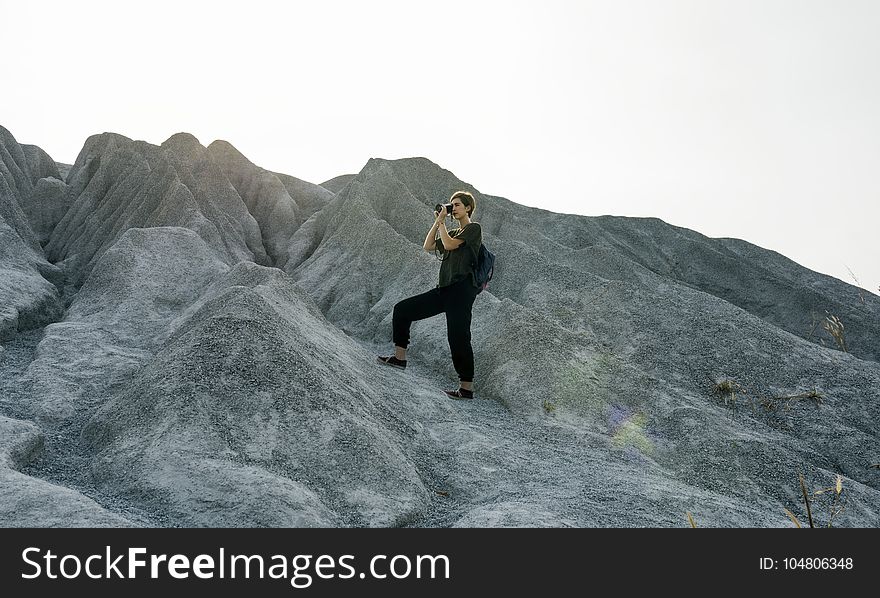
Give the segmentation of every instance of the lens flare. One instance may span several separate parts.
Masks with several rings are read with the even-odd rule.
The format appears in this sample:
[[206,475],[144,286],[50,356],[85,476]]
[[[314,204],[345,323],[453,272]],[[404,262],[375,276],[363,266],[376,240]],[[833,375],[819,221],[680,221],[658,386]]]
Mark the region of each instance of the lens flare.
[[633,413],[627,408],[617,405],[610,405],[608,421],[612,440],[612,444],[615,448],[628,449],[633,449],[650,458],[654,451],[654,445],[646,430],[647,417],[644,413],[638,412]]

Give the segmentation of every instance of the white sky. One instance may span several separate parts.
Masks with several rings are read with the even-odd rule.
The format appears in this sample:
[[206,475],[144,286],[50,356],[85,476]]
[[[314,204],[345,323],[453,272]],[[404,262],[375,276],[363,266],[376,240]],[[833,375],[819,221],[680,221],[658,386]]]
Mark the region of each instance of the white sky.
[[866,289],[878,294],[880,267],[880,2],[847,0],[465,1],[194,1],[0,0],[0,36],[3,52],[0,122],[22,143],[38,144],[57,161],[72,163],[87,137],[107,130],[158,144],[176,132],[189,131],[205,145],[218,138],[227,140],[258,165],[317,183],[341,174],[358,172],[369,158],[427,157],[486,193],[555,211],[591,215],[653,216],[713,237],[736,237],[779,252],[808,267],[854,283],[848,267]]

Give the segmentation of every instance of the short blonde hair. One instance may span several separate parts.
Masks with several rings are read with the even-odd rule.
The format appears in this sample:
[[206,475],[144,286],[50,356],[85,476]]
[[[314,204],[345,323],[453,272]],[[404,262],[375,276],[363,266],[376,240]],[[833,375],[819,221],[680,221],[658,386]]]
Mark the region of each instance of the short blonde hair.
[[468,216],[472,218],[476,208],[476,200],[473,195],[469,192],[465,191],[455,191],[450,198],[450,202],[457,198],[461,199],[462,204],[467,208],[471,208],[468,211]]

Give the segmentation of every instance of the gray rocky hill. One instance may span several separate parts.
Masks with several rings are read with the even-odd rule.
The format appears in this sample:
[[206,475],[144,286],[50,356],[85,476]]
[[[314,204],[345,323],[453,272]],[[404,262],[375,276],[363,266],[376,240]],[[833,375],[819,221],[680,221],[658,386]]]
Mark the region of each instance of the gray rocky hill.
[[[37,146],[21,144],[0,128],[0,526],[558,526],[681,527],[691,512],[699,526],[791,526],[785,508],[805,521],[799,474],[810,489],[828,488],[841,476],[843,490],[834,526],[880,526],[880,334],[880,298],[742,240],[710,238],[656,219],[556,214],[480,192],[427,159],[369,160],[359,173],[342,175],[318,185],[258,167],[224,140],[206,146],[183,132],[157,146],[110,133],[90,136],[73,165],[57,164]],[[499,257],[495,277],[475,303],[473,325],[477,400],[456,402],[441,392],[455,386],[442,317],[416,323],[406,372],[375,364],[375,353],[390,351],[391,308],[401,299],[435,286],[439,263],[420,248],[436,204],[462,188],[476,194],[484,241]],[[814,515],[825,525],[834,506],[834,492],[815,495]]]

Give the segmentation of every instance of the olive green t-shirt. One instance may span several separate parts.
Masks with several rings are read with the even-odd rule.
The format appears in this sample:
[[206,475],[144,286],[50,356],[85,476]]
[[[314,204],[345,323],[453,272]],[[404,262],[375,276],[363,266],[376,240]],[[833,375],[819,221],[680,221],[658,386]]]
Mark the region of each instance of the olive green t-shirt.
[[444,287],[455,283],[466,277],[470,277],[472,285],[476,287],[474,276],[479,250],[482,240],[481,229],[479,224],[472,222],[463,228],[453,230],[449,232],[450,237],[463,240],[463,244],[456,249],[449,251],[444,250],[441,238],[436,239],[436,250],[440,252],[443,259],[440,270],[438,287]]

